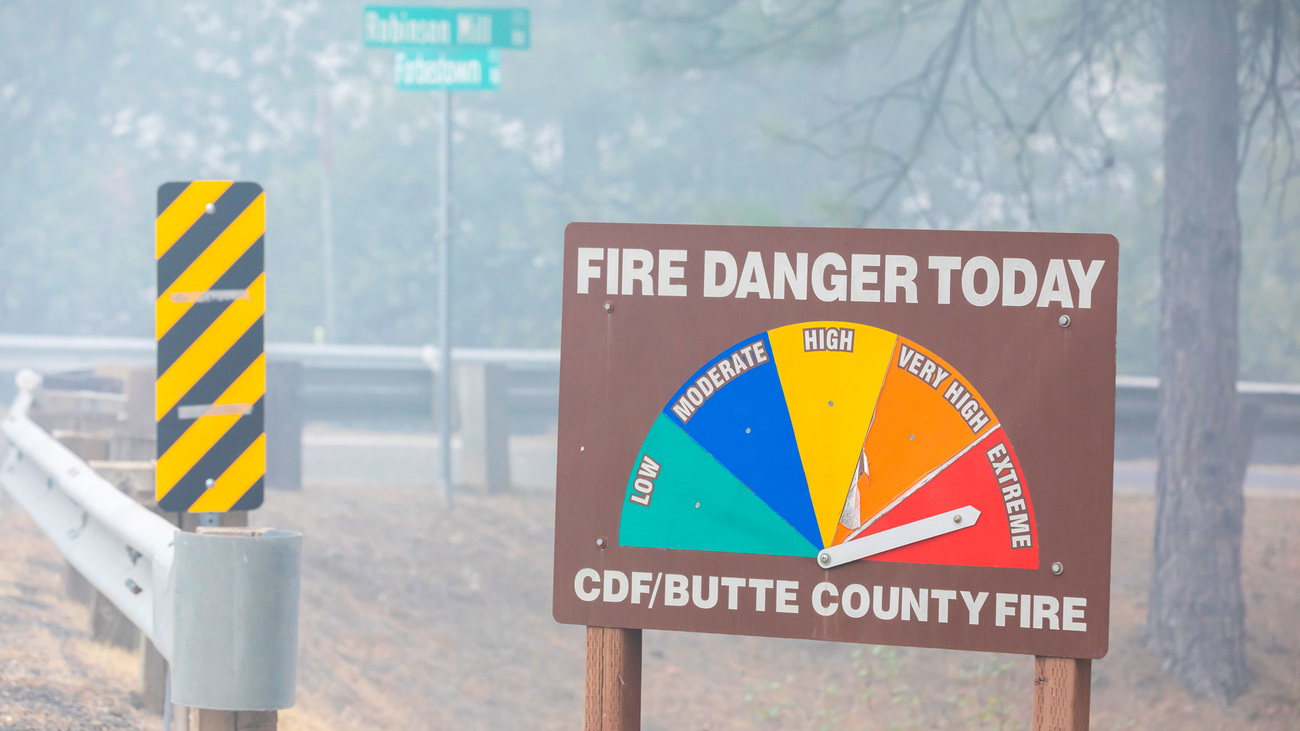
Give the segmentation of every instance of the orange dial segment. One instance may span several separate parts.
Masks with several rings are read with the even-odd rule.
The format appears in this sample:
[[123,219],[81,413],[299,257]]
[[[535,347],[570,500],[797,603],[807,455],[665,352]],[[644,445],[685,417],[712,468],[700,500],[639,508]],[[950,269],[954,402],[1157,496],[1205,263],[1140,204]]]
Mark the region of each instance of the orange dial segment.
[[961,375],[947,363],[930,351],[900,336],[897,340],[851,483],[834,542],[839,543],[856,531],[878,519],[918,487],[927,475],[953,461],[995,427],[998,422],[988,405]]

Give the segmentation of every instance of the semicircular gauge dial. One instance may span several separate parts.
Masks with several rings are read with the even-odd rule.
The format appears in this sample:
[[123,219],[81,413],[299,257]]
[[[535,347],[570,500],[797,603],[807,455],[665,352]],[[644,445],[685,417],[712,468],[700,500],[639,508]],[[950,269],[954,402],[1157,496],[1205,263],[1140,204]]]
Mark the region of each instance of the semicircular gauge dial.
[[683,383],[651,425],[627,480],[618,540],[624,546],[813,557],[826,569],[861,559],[921,563],[1037,569],[1038,545],[1033,509],[1016,454],[990,406],[958,371],[926,348],[894,333],[862,324],[826,321],[792,324],[755,335],[718,354]]

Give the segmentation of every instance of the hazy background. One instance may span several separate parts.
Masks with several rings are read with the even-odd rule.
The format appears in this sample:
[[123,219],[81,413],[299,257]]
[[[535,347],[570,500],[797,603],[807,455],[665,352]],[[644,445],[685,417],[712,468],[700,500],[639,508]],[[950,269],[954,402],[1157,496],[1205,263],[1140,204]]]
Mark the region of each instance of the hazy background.
[[[532,9],[532,49],[502,52],[500,91],[456,94],[453,178],[455,343],[463,345],[557,347],[563,226],[572,220],[999,229],[1111,232],[1122,242],[1118,369],[1125,374],[1154,373],[1162,177],[1160,53],[1138,40],[1121,50],[1122,72],[1102,66],[1064,92],[1070,98],[1020,150],[974,130],[943,129],[898,190],[868,219],[861,210],[870,193],[859,185],[881,153],[853,148],[864,126],[849,107],[904,77],[931,47],[923,24],[889,44],[840,45],[706,68],[655,53],[657,25],[635,18],[636,4],[568,0],[515,3]],[[321,99],[329,99],[338,313],[331,343],[421,344],[436,340],[437,95],[393,89],[392,52],[360,44],[361,3],[305,0],[106,0],[92,3],[0,2],[0,332],[151,336],[154,298],[153,224],[156,187],[164,181],[212,178],[256,180],[268,191],[268,339],[308,343],[324,320],[320,186],[323,164]],[[1242,378],[1300,380],[1300,201],[1249,166],[1241,185],[1244,244]],[[1031,69],[1017,69],[1013,53],[991,54],[987,73],[1006,85],[1022,119],[1044,98]],[[908,145],[915,116],[902,112],[880,118],[877,139]],[[780,10],[775,0],[754,5],[763,13]]]
[[[1300,383],[1300,157],[1293,120],[1300,115],[1300,1],[1278,0],[1192,4],[1189,0],[463,0],[454,4],[530,7],[532,48],[501,52],[501,90],[454,95],[454,344],[549,349],[559,346],[562,234],[570,220],[1107,232],[1121,241],[1118,366],[1121,375],[1156,375],[1166,148],[1213,172],[1232,156],[1164,119],[1165,47],[1232,33],[1216,16],[1183,12],[1182,36],[1163,11],[1214,8],[1237,15],[1241,180],[1199,174],[1169,188],[1175,239],[1164,254],[1207,258],[1205,239],[1236,237],[1231,217],[1198,218],[1237,183],[1242,234],[1240,374],[1227,367],[1236,344],[1219,300],[1177,304],[1197,324],[1164,343],[1159,443],[1143,420],[1139,444],[1116,463],[1109,656],[1091,667],[1094,728],[1300,729],[1300,549],[1300,469],[1287,464],[1245,464],[1257,426],[1273,439],[1295,414],[1294,386],[1264,389],[1236,420],[1235,379]],[[271,342],[418,345],[436,342],[440,94],[394,90],[392,50],[361,47],[362,0],[0,0],[0,333],[153,337],[155,190],[167,180],[254,180],[267,190],[267,336]],[[551,619],[555,431],[518,429],[510,444],[515,490],[503,496],[465,489],[451,506],[437,485],[438,445],[422,390],[419,425],[313,422],[302,433],[305,490],[272,492],[254,522],[304,532],[298,707],[282,715],[285,729],[456,728],[573,728],[583,708],[583,630]],[[1018,656],[646,631],[645,729],[1022,727],[1030,712],[1031,661]],[[62,556],[19,507],[0,492],[0,729],[54,726],[161,729],[161,719],[139,709],[139,657],[89,640],[85,610],[62,597]],[[321,182],[331,182],[338,326],[326,325]],[[1183,83],[1183,126],[1223,108],[1189,103]],[[1191,640],[1172,650],[1151,638],[1172,627]],[[1220,90],[1226,74],[1181,75]],[[970,8],[979,22],[953,23]]]

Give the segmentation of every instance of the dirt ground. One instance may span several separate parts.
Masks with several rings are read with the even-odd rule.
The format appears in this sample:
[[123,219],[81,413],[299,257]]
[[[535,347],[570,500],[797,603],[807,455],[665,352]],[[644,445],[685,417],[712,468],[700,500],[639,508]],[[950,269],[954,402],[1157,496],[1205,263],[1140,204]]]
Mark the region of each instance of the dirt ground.
[[[548,491],[521,492],[508,497],[460,496],[451,510],[428,488],[312,488],[300,493],[271,493],[254,522],[305,532],[298,707],[282,716],[285,729],[573,729],[582,727],[584,630],[555,624],[550,612],[553,499]],[[1028,657],[647,631],[644,644],[643,728],[653,730],[996,728],[1029,728],[1032,659]],[[1147,496],[1124,495],[1116,499],[1111,649],[1108,657],[1093,664],[1092,728],[1300,729],[1300,634],[1292,624],[1300,604],[1300,499],[1288,496],[1250,496],[1244,550],[1250,662],[1257,678],[1250,692],[1225,714],[1172,682],[1141,645],[1154,504]],[[0,729],[158,729],[160,722],[137,709],[135,656],[87,641],[88,610],[58,598],[60,556],[25,515],[0,495]]]
[[134,681],[138,660],[129,652],[94,643],[88,639],[89,609],[60,597],[61,559],[57,551],[33,523],[0,492],[0,729],[161,729],[161,724],[136,709],[140,701]]

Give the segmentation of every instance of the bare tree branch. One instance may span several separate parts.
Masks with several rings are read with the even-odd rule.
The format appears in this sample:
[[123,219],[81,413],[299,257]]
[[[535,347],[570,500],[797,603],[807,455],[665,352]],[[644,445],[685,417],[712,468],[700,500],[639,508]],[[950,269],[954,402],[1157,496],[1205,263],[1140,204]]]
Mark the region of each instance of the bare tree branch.
[[[979,0],[965,0],[958,18],[945,40],[946,45],[939,79],[928,106],[923,115],[921,125],[913,140],[910,153],[876,200],[865,209],[859,225],[864,225],[886,204],[900,184],[904,181],[919,158],[944,101],[945,94],[966,29]],[[940,44],[927,62],[927,70],[933,65],[944,44]]]
[[[833,160],[854,156],[862,170],[846,193],[868,199],[858,204],[857,222],[865,224],[889,206],[903,186],[921,185],[913,178],[923,154],[934,139],[968,158],[980,188],[986,184],[980,158],[988,142],[1010,143],[1015,184],[1030,223],[1037,226],[1036,175],[1042,161],[1054,158],[1088,176],[1106,175],[1116,166],[1116,150],[1105,111],[1122,102],[1121,83],[1134,50],[1150,37],[1161,16],[1156,5],[1145,0],[1074,0],[1063,24],[1043,21],[1026,35],[1025,7],[1008,0],[925,0],[908,3],[850,3],[843,0],[808,0],[759,19],[758,29],[742,36],[722,29],[748,6],[738,0],[716,0],[704,3],[664,0],[637,7],[636,17],[651,22],[710,25],[705,47],[691,58],[692,67],[718,68],[802,46],[825,49],[834,44],[870,50],[873,64],[890,63],[908,43],[909,34],[929,24],[944,23],[915,70],[878,91],[829,101],[836,109],[799,133],[783,132],[775,137]],[[1289,52],[1300,13],[1300,0],[1257,0],[1253,15],[1254,42],[1242,43],[1247,59],[1268,61],[1253,68],[1255,93],[1250,95],[1242,159],[1258,144],[1252,130],[1267,124],[1271,135],[1264,156],[1269,183],[1282,189],[1300,170],[1295,126],[1296,106],[1287,99],[1300,93],[1300,66]],[[915,115],[915,123],[898,145],[876,143],[904,108]],[[1084,145],[1071,118],[1085,123],[1089,139]],[[999,77],[1008,68],[1021,69],[1012,80]],[[1039,27],[1061,29],[1045,40]],[[1049,158],[1040,145],[1050,139]]]

